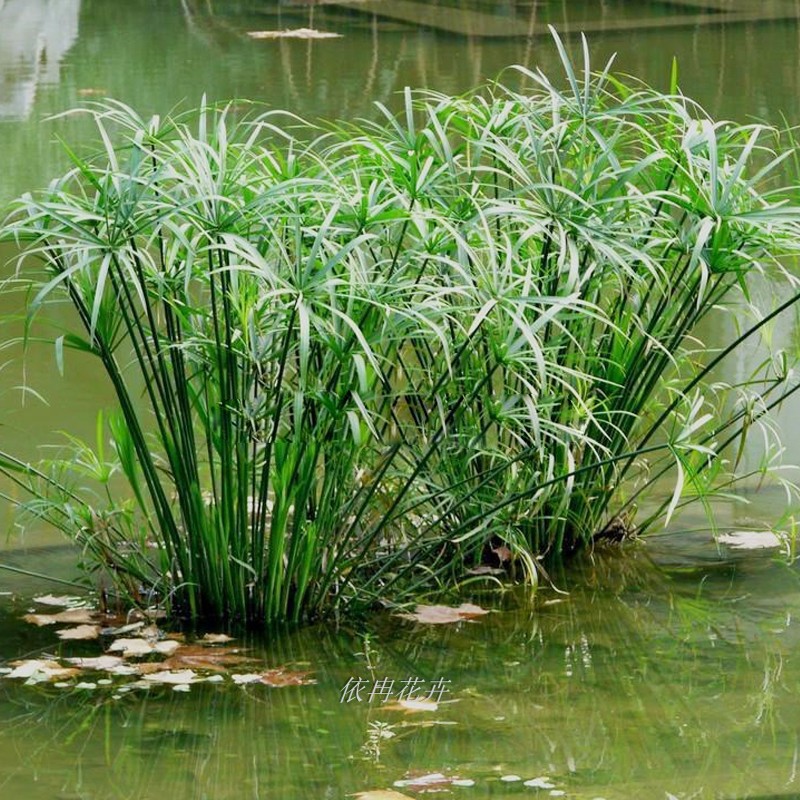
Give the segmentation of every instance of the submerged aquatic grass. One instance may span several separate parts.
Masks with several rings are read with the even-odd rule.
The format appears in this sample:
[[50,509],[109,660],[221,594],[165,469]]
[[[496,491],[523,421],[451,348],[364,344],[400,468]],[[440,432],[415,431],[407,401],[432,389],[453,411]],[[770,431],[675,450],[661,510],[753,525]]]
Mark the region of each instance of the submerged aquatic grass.
[[[770,184],[785,156],[771,152],[769,129],[714,121],[675,88],[669,95],[585,66],[578,76],[557,39],[566,72],[566,90],[539,73],[518,68],[534,89],[522,92],[496,84],[461,97],[407,91],[401,113],[384,112],[379,123],[342,124],[321,130],[280,112],[235,122],[230,109],[202,106],[195,114],[146,120],[115,100],[87,107],[100,132],[101,152],[87,159],[69,151],[74,168],[45,191],[18,200],[1,233],[24,246],[15,278],[31,289],[30,318],[55,298],[69,299],[77,325],[54,340],[59,366],[70,348],[98,358],[117,396],[118,408],[98,420],[97,442],[35,468],[6,457],[0,469],[34,494],[25,511],[65,530],[131,602],[160,602],[189,618],[229,618],[256,624],[303,619],[402,598],[462,576],[502,542],[535,580],[541,556],[567,553],[601,536],[620,536],[730,484],[738,458],[724,455],[797,385],[793,354],[772,352],[738,385],[708,382],[716,365],[796,303],[800,289],[781,259],[798,251],[800,210]],[[709,352],[695,336],[699,323],[730,306],[739,320],[751,299],[751,284],[766,275],[780,278],[788,299],[755,317],[723,351]],[[644,521],[633,518],[637,497],[670,468],[676,476],[671,497]]]

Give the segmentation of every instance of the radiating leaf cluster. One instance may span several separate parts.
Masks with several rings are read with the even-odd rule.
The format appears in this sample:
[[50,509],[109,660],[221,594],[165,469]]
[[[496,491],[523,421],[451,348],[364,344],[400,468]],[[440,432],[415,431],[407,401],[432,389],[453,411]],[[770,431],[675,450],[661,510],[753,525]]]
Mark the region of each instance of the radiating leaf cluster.
[[[406,92],[402,113],[321,130],[276,112],[237,122],[229,109],[206,107],[183,117],[144,120],[117,101],[91,105],[103,149],[90,159],[71,154],[75,167],[46,191],[19,199],[2,232],[25,246],[19,279],[37,281],[33,260],[44,262],[48,276],[34,290],[30,313],[55,298],[69,298],[78,324],[55,341],[59,366],[70,347],[96,356],[113,386],[120,407],[99,423],[97,448],[75,442],[78,456],[35,469],[6,456],[0,467],[39,493],[26,508],[69,532],[132,600],[163,602],[184,616],[242,619],[254,624],[308,617],[413,594],[479,563],[490,543],[505,542],[532,578],[542,554],[567,552],[617,527],[632,528],[635,497],[663,472],[677,465],[673,494],[644,524],[731,479],[723,453],[796,386],[790,355],[773,353],[736,387],[704,380],[719,362],[796,301],[796,286],[780,260],[798,249],[800,210],[766,188],[784,158],[769,151],[770,131],[712,121],[693,102],[589,70],[577,76],[559,41],[567,76],[565,91],[540,74],[521,70],[532,90],[521,92],[497,84],[462,97]],[[718,353],[707,351],[693,335],[713,310],[750,301],[750,283],[764,273],[779,275],[791,292]],[[110,498],[113,472],[123,473],[130,491],[124,501]],[[108,498],[85,490],[90,477],[108,490]]]

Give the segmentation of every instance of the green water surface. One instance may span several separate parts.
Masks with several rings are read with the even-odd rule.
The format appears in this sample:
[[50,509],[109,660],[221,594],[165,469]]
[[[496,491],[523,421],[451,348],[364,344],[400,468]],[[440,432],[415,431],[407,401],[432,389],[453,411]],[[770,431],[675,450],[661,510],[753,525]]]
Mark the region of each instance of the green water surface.
[[[681,526],[640,545],[588,555],[551,579],[569,595],[546,587],[533,599],[516,592],[483,593],[463,597],[499,611],[474,622],[429,627],[382,615],[338,629],[329,626],[276,633],[266,641],[245,642],[266,665],[310,671],[316,684],[278,688],[200,683],[185,694],[164,686],[118,693],[118,683],[86,690],[0,679],[0,797],[30,800],[236,800],[344,798],[359,792],[390,789],[413,798],[429,795],[394,782],[437,772],[475,784],[449,787],[444,797],[695,798],[800,797],[800,656],[798,573],[787,553],[717,548],[702,519],[683,518]],[[591,34],[591,49],[597,65],[617,51],[617,67],[666,89],[673,57],[679,59],[681,87],[719,117],[800,123],[800,29],[796,18],[674,26],[681,18],[745,7],[800,14],[795,1],[674,3],[626,0],[425,2],[259,2],[239,0],[0,0],[0,202],[44,184],[67,167],[58,137],[79,143],[91,136],[86,120],[76,114],[44,121],[77,105],[111,95],[149,115],[210,100],[248,98],[313,118],[374,116],[374,100],[394,106],[404,84],[463,92],[516,62],[557,72],[557,55],[543,28],[548,21],[574,33],[584,21],[608,27]],[[111,404],[111,394],[93,363],[73,354],[59,377],[50,345],[33,346],[24,364],[16,348],[0,350],[0,361],[15,360],[0,372],[1,448],[33,458],[40,441],[57,441],[59,429],[91,438],[97,407]],[[47,655],[98,654],[103,643],[60,645],[49,628],[38,629],[19,621],[43,584],[1,573],[0,663]],[[380,700],[340,703],[341,687],[353,678],[447,680],[449,691],[435,711],[388,710]],[[4,561],[70,578],[76,557],[45,530],[2,542]],[[759,528],[785,511],[784,495],[772,490],[718,508],[725,530]],[[342,34],[329,40],[253,39],[248,32],[306,27]],[[788,461],[800,460],[797,406],[781,417]],[[0,317],[23,311],[20,296],[0,293]],[[664,21],[665,28],[613,30],[618,21]],[[717,343],[729,340],[733,323],[718,323],[706,332]],[[791,318],[773,332],[778,343],[797,337]],[[746,370],[749,354],[725,366],[730,377]],[[21,329],[8,322],[0,330],[3,345]],[[23,384],[47,399],[21,402]],[[489,36],[501,24],[526,35]],[[537,777],[553,787],[524,786]]]
[[[434,773],[475,783],[449,787],[449,796],[465,798],[695,798],[798,797],[798,721],[800,717],[800,662],[797,657],[800,596],[797,571],[771,555],[717,550],[706,536],[683,533],[653,537],[647,545],[596,553],[570,566],[569,595],[543,589],[533,601],[517,593],[475,595],[471,598],[499,610],[476,621],[429,627],[383,615],[337,630],[329,626],[273,634],[268,643],[243,642],[269,666],[311,671],[316,684],[278,688],[259,685],[199,684],[185,694],[164,686],[118,694],[126,679],[92,689],[24,685],[7,679],[0,681],[0,793],[3,797],[46,798],[226,799],[243,798],[344,798],[358,792],[392,788],[395,782]],[[430,684],[443,677],[447,690],[436,709],[411,712],[392,708],[382,697],[340,702],[347,679],[402,681],[414,675]],[[21,626],[16,618],[28,604],[7,599],[0,605],[0,646],[4,653],[96,654],[99,645],[57,645],[52,631]],[[523,782],[542,777],[552,788],[536,789]],[[400,785],[394,790],[412,798],[429,796]]]

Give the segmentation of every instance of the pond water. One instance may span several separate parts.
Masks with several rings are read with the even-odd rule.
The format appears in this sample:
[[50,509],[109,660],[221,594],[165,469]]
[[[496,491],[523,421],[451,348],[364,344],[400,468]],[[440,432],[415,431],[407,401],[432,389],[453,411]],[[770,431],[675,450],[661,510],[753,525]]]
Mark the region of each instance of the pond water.
[[[61,688],[0,678],[0,797],[115,799],[335,798],[392,787],[396,781],[437,773],[475,784],[445,786],[455,797],[690,798],[800,797],[800,669],[796,618],[800,612],[798,573],[782,550],[743,550],[715,545],[701,518],[683,516],[680,527],[639,544],[586,557],[552,580],[569,595],[545,588],[532,600],[516,593],[477,595],[466,599],[501,610],[472,622],[430,627],[380,616],[338,631],[327,627],[276,633],[267,642],[244,642],[265,665],[311,672],[316,684],[281,687],[200,683],[184,694],[163,686],[118,693],[121,678],[94,689]],[[800,4],[794,0],[684,0],[680,2],[508,0],[265,2],[225,0],[6,0],[0,4],[0,202],[46,182],[66,167],[58,137],[78,143],[90,134],[80,117],[43,119],[93,99],[113,96],[149,115],[208,99],[250,98],[312,118],[372,116],[374,100],[393,105],[404,84],[461,92],[517,62],[557,70],[546,23],[566,31],[589,30],[596,64],[618,52],[617,68],[667,88],[673,55],[678,58],[682,88],[718,117],[800,123]],[[93,365],[75,356],[59,378],[50,346],[41,346],[0,372],[3,449],[33,457],[33,440],[56,440],[60,429],[91,437],[96,409],[112,400]],[[99,644],[61,645],[49,629],[21,623],[35,593],[53,587],[1,572],[0,660],[97,653]],[[368,679],[445,678],[449,691],[435,711],[392,710],[378,700],[340,703],[341,688],[355,675]],[[76,556],[45,530],[4,541],[3,561],[31,570],[71,578]],[[769,490],[718,508],[722,530],[752,530],[781,515],[786,499]],[[247,33],[307,27],[343,35],[335,39],[258,39]],[[796,406],[783,415],[788,462],[800,459],[800,427],[790,424]],[[2,295],[0,316],[20,311],[20,297]],[[775,329],[777,343],[797,336],[792,319]],[[23,382],[49,401],[19,400]],[[732,329],[717,323],[711,340],[725,341]],[[421,796],[419,785],[393,787],[406,796]],[[726,365],[731,374],[747,366],[741,361]],[[18,329],[4,326],[4,343]]]
[[[183,694],[168,686],[119,692],[131,679],[114,676],[112,684],[76,689],[78,680],[94,682],[103,674],[69,680],[65,688],[0,679],[0,791],[3,797],[109,799],[344,798],[359,792],[392,789],[408,797],[426,796],[401,782],[438,774],[473,785],[442,785],[457,798],[722,798],[797,797],[800,705],[797,617],[800,612],[798,572],[770,554],[713,547],[705,533],[654,536],[646,545],[596,554],[570,566],[569,595],[543,590],[533,601],[514,593],[471,598],[500,610],[471,622],[430,626],[380,617],[338,631],[325,627],[276,633],[267,644],[241,642],[267,667],[311,672],[316,684],[273,688],[259,684],[203,683]],[[99,654],[98,645],[58,645],[51,630],[18,623],[31,601],[7,600],[0,606],[0,649],[29,657]],[[441,677],[447,682],[438,707],[413,711],[383,699],[378,682],[388,678],[395,696],[407,678],[419,676],[428,692]],[[365,679],[362,701],[341,702],[343,690],[353,676]]]

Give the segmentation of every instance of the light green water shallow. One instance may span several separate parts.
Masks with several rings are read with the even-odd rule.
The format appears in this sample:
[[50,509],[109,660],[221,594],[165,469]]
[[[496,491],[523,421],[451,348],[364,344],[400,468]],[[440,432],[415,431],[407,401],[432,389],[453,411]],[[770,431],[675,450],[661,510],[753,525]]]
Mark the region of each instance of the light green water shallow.
[[[518,596],[475,598],[503,609],[477,622],[431,628],[380,617],[349,632],[318,628],[276,636],[264,652],[270,666],[292,665],[313,671],[317,685],[282,688],[195,685],[187,695],[167,689],[139,690],[115,700],[111,689],[76,690],[0,684],[0,795],[4,797],[137,799],[344,798],[355,792],[385,788],[414,774],[441,773],[475,781],[472,787],[452,787],[453,798],[551,797],[549,793],[502,780],[503,776],[545,777],[569,798],[690,798],[798,797],[798,724],[800,709],[797,616],[800,610],[797,572],[763,555],[718,553],[706,537],[683,534],[653,538],[647,547],[601,554],[572,567],[569,596],[543,591],[532,606]],[[382,709],[378,700],[340,704],[340,692],[349,677],[449,679],[450,692],[437,710],[411,714]],[[3,651],[60,653],[51,632],[19,627],[13,618],[26,604],[4,602],[0,618]],[[371,723],[384,722],[393,734],[370,758],[364,749]]]
[[[300,664],[314,672],[317,685],[282,689],[197,686],[187,695],[156,689],[110,701],[110,693],[27,687],[0,679],[0,798],[186,800],[343,798],[354,792],[390,787],[410,771],[447,773],[476,781],[474,787],[452,788],[454,798],[550,797],[549,793],[498,780],[504,775],[547,776],[567,798],[728,798],[798,796],[800,644],[795,621],[800,611],[797,571],[763,553],[718,552],[707,534],[681,532],[654,538],[647,548],[585,560],[555,582],[572,587],[569,597],[543,592],[532,607],[517,597],[473,598],[507,610],[475,623],[429,629],[379,618],[348,633],[314,629],[276,637],[263,652],[269,665]],[[180,0],[5,0],[0,6],[0,202],[46,182],[66,166],[55,137],[79,141],[89,133],[80,117],[42,123],[43,118],[108,93],[148,114],[209,99],[252,98],[311,117],[372,116],[372,100],[393,105],[404,84],[460,92],[518,62],[556,71],[554,50],[546,38],[462,36],[455,32],[469,20],[477,33],[508,22],[539,32],[545,22],[674,21],[704,12],[703,3],[557,2],[383,3],[391,17],[359,12],[351,2],[318,5]],[[618,50],[618,68],[666,88],[673,55],[680,61],[682,88],[718,116],[800,122],[800,28],[795,20],[593,33],[596,64]],[[0,373],[3,448],[32,457],[35,443],[63,428],[91,437],[96,406],[110,403],[111,395],[91,363],[72,356],[63,379],[57,377],[50,348],[33,349],[24,373],[19,362]],[[450,679],[453,701],[434,712],[406,716],[365,703],[339,704],[339,691],[350,675],[368,676],[361,633],[370,631],[374,677]],[[59,650],[52,635],[17,622],[37,586],[0,573],[0,590],[15,591],[22,599],[0,599],[0,659]],[[783,497],[769,491],[748,507],[733,504],[720,508],[722,526],[745,530],[781,513]],[[38,570],[68,574],[72,555],[47,547],[26,553],[12,537],[5,558]],[[245,32],[310,26],[344,35],[329,41],[256,41]],[[362,757],[371,721],[394,725],[376,764]],[[796,408],[783,417],[788,461],[800,461],[800,430],[791,420]],[[24,381],[50,401],[20,407],[17,386]],[[769,12],[800,10],[795,0],[759,4]],[[0,295],[0,315],[20,309],[20,298]],[[796,335],[791,319],[776,329],[776,342]],[[52,545],[47,532],[32,532],[25,545]],[[724,342],[733,328],[722,326],[706,333]],[[742,361],[726,365],[730,376],[746,367]],[[722,0],[708,6],[755,7]]]

